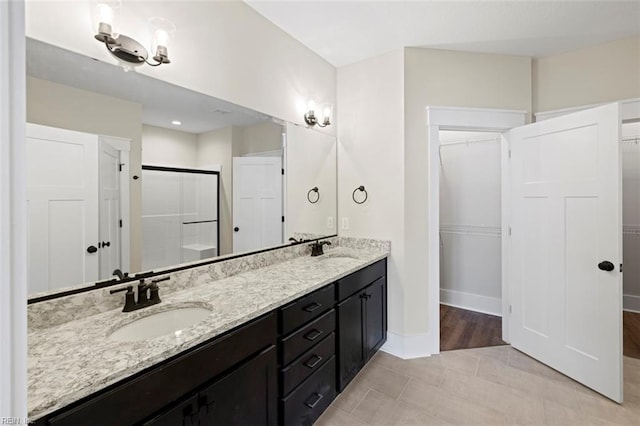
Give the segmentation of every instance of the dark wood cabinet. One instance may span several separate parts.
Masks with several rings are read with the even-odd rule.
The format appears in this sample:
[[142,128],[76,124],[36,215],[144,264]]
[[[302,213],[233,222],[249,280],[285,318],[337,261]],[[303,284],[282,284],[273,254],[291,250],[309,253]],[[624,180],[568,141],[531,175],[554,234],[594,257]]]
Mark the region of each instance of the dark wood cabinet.
[[143,422],[144,426],[177,426],[240,425],[277,425],[277,364],[276,347],[272,346],[233,370],[228,374],[202,389],[196,394],[168,409],[154,416],[149,421]]
[[337,304],[338,332],[338,363],[338,391],[342,391],[382,345],[386,341],[387,319],[386,286],[386,274],[370,282],[386,264],[379,262],[363,270],[355,273],[347,277],[351,288],[358,291]]
[[[277,316],[273,312],[200,345],[124,380],[56,412],[47,419],[48,424],[56,426],[75,426],[85,424],[95,426],[127,425],[140,424],[158,413],[162,413],[176,406],[176,402],[196,393],[205,386],[230,374],[246,362],[276,344],[277,340]],[[277,406],[277,361],[271,365],[274,386],[276,390],[273,394],[273,405]],[[274,349],[272,355],[277,356]]]
[[341,392],[361,368],[364,357],[363,348],[364,348],[363,317],[364,301],[359,292],[338,304],[337,313],[338,311],[339,357],[339,379],[338,388]]
[[38,420],[36,424],[59,426],[88,424],[95,425],[193,426],[226,425],[311,425],[355,376],[387,339],[386,260],[381,260],[273,311],[132,376]]
[[386,287],[385,278],[379,278],[365,290],[364,306],[365,324],[364,330],[365,346],[365,361],[370,359],[386,340],[387,322],[386,313],[387,315],[386,304]]

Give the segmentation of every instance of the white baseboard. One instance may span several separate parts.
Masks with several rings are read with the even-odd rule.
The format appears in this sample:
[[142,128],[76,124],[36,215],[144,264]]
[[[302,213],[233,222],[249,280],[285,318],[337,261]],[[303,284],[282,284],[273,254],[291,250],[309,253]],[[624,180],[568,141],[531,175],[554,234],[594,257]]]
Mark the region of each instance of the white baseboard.
[[623,295],[623,310],[627,311],[640,313],[640,296],[630,295],[625,295],[627,294]]
[[432,355],[430,340],[430,335],[427,333],[418,334],[406,336],[391,332],[387,332],[387,341],[380,349],[385,352],[403,359],[409,359],[427,357]]
[[502,316],[502,304],[500,298],[488,297],[475,294],[456,291],[444,289],[440,289],[440,301],[442,304],[497,316]]

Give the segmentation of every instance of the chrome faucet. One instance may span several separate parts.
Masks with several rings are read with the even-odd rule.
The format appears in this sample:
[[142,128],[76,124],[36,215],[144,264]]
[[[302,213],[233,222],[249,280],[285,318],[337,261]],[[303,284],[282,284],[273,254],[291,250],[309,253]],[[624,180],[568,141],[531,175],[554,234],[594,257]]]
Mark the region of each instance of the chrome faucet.
[[312,249],[311,255],[312,257],[319,256],[324,254],[323,250],[323,246],[326,245],[331,245],[331,242],[327,241],[317,241],[313,243],[308,246]]
[[169,276],[155,280],[152,280],[150,284],[145,283],[145,278],[140,279],[137,288],[138,297],[136,301],[133,285],[129,285],[120,289],[110,290],[110,294],[126,291],[125,296],[125,304],[123,308],[123,312],[130,312],[160,303],[161,301],[159,294],[159,290],[158,283],[163,281],[170,280]]

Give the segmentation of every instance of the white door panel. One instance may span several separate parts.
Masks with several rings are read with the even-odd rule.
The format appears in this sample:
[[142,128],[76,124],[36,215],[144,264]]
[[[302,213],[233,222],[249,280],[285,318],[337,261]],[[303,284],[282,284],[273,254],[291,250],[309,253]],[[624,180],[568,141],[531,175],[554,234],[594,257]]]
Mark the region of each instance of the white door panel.
[[121,269],[121,247],[119,222],[121,217],[120,206],[120,200],[119,151],[114,148],[104,141],[100,141],[99,166],[100,179],[99,184],[100,240],[102,246],[99,251],[100,255],[100,279],[106,279],[111,277],[115,269]]
[[[510,282],[512,310],[512,346],[618,402],[622,402],[622,325],[621,321],[622,277],[619,267],[622,260],[621,177],[619,146],[620,131],[619,104],[613,104],[513,129],[508,136],[511,148],[511,190],[506,201],[511,203],[511,225]],[[597,264],[606,260],[616,265],[612,272],[600,270]]]
[[282,159],[277,157],[233,157],[233,164],[233,252],[243,252],[282,244]]
[[87,247],[98,245],[98,174],[97,169],[98,145],[97,136],[82,133],[29,124],[27,128],[27,190],[29,222],[28,227],[28,283],[29,293],[53,290],[98,279],[99,253],[87,253]]

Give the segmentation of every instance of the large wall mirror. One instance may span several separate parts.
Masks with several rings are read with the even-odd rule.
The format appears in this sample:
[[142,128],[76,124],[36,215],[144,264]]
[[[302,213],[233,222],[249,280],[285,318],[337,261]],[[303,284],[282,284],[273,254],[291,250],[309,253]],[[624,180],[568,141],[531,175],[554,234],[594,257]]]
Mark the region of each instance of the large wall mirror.
[[48,297],[71,289],[92,288],[97,283],[113,279],[115,270],[130,274],[173,268],[183,264],[290,244],[291,239],[304,240],[336,235],[336,142],[334,137],[174,85],[32,39],[27,39],[27,125],[29,229],[29,297]]

